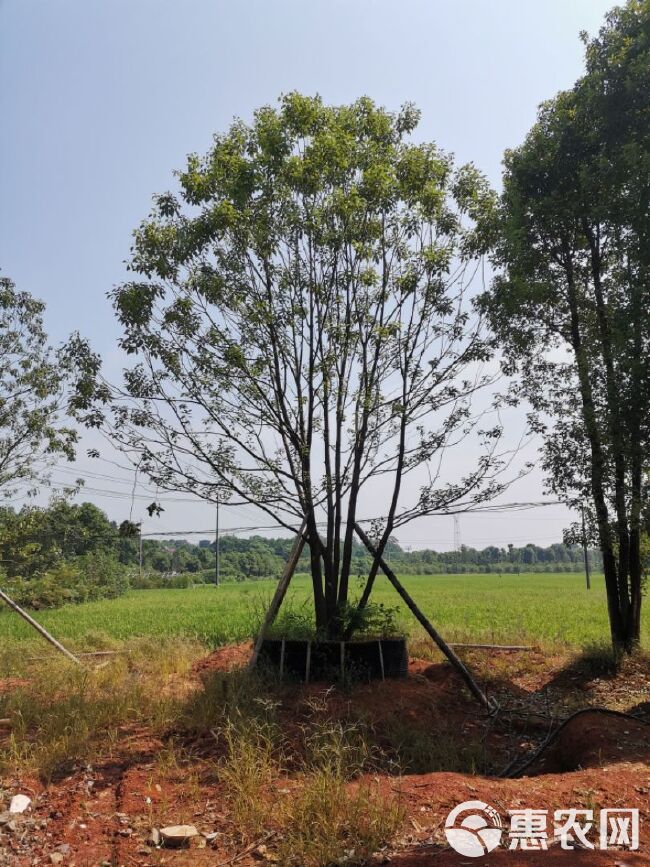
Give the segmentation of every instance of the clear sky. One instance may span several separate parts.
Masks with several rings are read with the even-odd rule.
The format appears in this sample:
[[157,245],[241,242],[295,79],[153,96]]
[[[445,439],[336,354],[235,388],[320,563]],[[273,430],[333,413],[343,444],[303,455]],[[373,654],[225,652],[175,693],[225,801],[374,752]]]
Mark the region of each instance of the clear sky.
[[[122,280],[132,231],[149,210],[152,194],[174,187],[172,172],[183,166],[187,153],[208,149],[213,133],[225,129],[235,115],[248,120],[255,108],[290,90],[321,94],[330,103],[348,102],[365,93],[392,110],[411,100],[423,111],[417,135],[455,153],[459,162],[474,161],[498,186],[503,150],[519,143],[534,120],[537,104],[573,83],[582,70],[581,30],[595,33],[611,3],[602,0],[237,0],[0,0],[0,268],[22,288],[47,301],[47,325],[53,341],[62,341],[73,329],[84,333],[114,369],[120,362],[115,346],[118,333],[105,292]],[[462,518],[462,541],[475,545],[558,541],[567,513],[551,506],[542,512],[495,518]],[[169,501],[163,520],[147,522],[150,530],[213,526],[213,508]],[[401,534],[406,544],[450,547],[454,538],[451,518],[424,521]],[[127,491],[127,478],[112,466],[80,460],[79,473],[107,474],[108,479],[88,479],[88,488]],[[127,498],[87,492],[86,496],[120,520],[130,508]],[[535,473],[510,492],[509,499],[538,500],[542,495],[541,476]],[[253,515],[224,512],[223,523],[232,527],[248,523]],[[73,476],[60,471],[57,482]]]

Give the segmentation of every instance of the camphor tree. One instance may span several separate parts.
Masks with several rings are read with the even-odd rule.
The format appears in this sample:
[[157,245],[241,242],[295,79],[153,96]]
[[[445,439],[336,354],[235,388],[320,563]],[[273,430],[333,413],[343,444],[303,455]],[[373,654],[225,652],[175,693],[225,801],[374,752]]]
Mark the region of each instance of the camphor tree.
[[48,465],[59,456],[64,455],[70,460],[74,459],[75,432],[61,423],[61,412],[64,402],[65,371],[62,357],[49,347],[42,320],[44,305],[27,293],[17,291],[13,282],[5,277],[0,277],[0,496],[6,498],[15,494],[17,488],[26,487],[31,490],[36,483],[46,478]]
[[[472,276],[477,270],[475,222],[494,206],[494,195],[472,165],[455,170],[451,158],[433,146],[408,143],[419,116],[410,105],[394,115],[363,99],[344,107],[326,107],[321,100],[290,93],[276,108],[261,108],[250,126],[237,121],[203,159],[192,155],[180,178],[180,195],[159,195],[152,216],[137,229],[130,268],[138,277],[112,292],[115,309],[124,331],[121,347],[138,358],[119,390],[103,381],[98,360],[81,341],[73,349],[86,368],[79,382],[77,408],[88,424],[103,426],[161,489],[188,491],[207,500],[253,504],[295,534],[306,521],[317,626],[321,633],[337,637],[346,630],[354,534],[364,495],[381,522],[375,533],[378,554],[369,573],[365,604],[390,534],[413,518],[480,501],[502,490],[496,476],[509,460],[494,415],[486,425],[471,398],[494,377],[485,367],[492,350],[467,299]],[[476,444],[463,478],[449,481],[441,461],[446,449],[468,437]],[[411,497],[401,496],[407,476],[415,478]]]
[[648,468],[650,460],[650,100],[650,2],[633,2],[611,13],[597,38],[587,43],[586,72],[571,91],[562,93],[541,108],[538,120],[522,146],[506,155],[497,261],[504,269],[483,301],[505,348],[508,372],[520,371],[523,390],[538,413],[538,423],[545,436],[545,462],[553,490],[574,508],[589,502],[591,532],[598,538],[603,559],[612,642],[616,652],[631,651],[639,641],[642,592],[641,528],[648,505]]

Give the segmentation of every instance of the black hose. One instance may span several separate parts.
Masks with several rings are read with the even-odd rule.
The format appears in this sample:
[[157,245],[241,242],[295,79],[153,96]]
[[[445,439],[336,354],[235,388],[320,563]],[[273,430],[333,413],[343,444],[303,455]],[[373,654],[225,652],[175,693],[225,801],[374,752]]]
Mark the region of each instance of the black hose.
[[563,729],[573,720],[579,716],[589,713],[599,713],[631,720],[646,726],[650,726],[650,722],[632,714],[607,708],[599,707],[586,707],[575,712],[563,720],[561,724],[556,728],[520,767],[513,769],[516,759],[509,763],[504,770],[499,773],[497,777],[513,779],[517,778],[538,759],[541,755],[551,744],[555,742]]

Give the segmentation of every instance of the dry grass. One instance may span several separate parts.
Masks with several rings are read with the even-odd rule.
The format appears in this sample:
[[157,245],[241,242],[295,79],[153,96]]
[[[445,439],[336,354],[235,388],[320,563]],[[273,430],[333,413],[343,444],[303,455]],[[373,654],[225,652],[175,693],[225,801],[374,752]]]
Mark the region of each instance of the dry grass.
[[272,793],[273,783],[282,772],[283,765],[282,756],[277,747],[275,733],[271,725],[259,719],[242,717],[234,721],[229,721],[217,735],[225,742],[225,754],[218,766],[218,779],[224,786],[232,816],[249,839],[257,838],[273,818],[274,804]]
[[[123,654],[97,659],[82,670],[56,656],[34,661],[7,648],[0,656],[0,677],[12,677],[11,688],[0,694],[0,717],[11,718],[11,735],[0,744],[0,771],[35,771],[48,782],[89,762],[129,756],[137,764],[141,743],[147,743],[151,793],[148,821],[151,827],[172,816],[175,822],[193,822],[197,805],[205,804],[207,785],[218,799],[228,828],[236,829],[236,845],[266,839],[270,855],[284,865],[308,867],[361,863],[397,834],[405,814],[398,795],[400,774],[444,770],[471,773],[483,767],[480,732],[462,736],[453,722],[437,716],[435,727],[400,713],[399,708],[383,713],[380,720],[350,703],[340,688],[333,697],[324,691],[306,692],[297,700],[295,690],[241,671],[207,674],[201,686],[191,671],[192,663],[206,652],[203,646],[191,642],[138,640],[122,646]],[[548,668],[548,659],[543,653],[490,655],[467,652],[473,668],[484,680],[509,680],[517,676],[538,676],[537,667]],[[598,648],[565,661],[570,670],[603,675],[608,669],[607,654]],[[421,657],[432,645],[412,648]],[[163,796],[157,781],[170,780]],[[428,650],[431,659],[441,660],[436,650]],[[385,775],[392,776],[393,786],[386,786]]]
[[[11,734],[0,750],[0,770],[25,769],[36,771],[45,782],[69,771],[77,763],[91,761],[96,755],[109,756],[116,754],[130,726],[144,726],[153,734],[162,733],[179,715],[180,701],[166,685],[173,676],[185,676],[198,652],[197,644],[175,641],[161,648],[160,642],[146,641],[130,642],[126,652],[80,668],[59,657],[33,661],[23,658],[15,662],[9,670],[21,680],[0,696],[0,717],[11,719]],[[2,666],[8,666],[6,655]]]
[[396,832],[403,818],[398,800],[381,796],[365,776],[387,762],[369,737],[369,729],[360,721],[341,720],[330,717],[325,697],[309,698],[300,708],[300,723],[292,727],[290,738],[282,722],[283,707],[258,677],[235,672],[230,674],[215,673],[205,681],[204,689],[189,699],[183,717],[185,727],[195,735],[209,731],[215,737],[217,750],[216,777],[221,784],[229,814],[245,839],[251,842],[272,833],[272,848],[281,864],[317,867],[340,863],[359,864]]
[[437,719],[435,727],[428,729],[406,723],[396,716],[383,734],[395,758],[395,763],[403,774],[418,774],[445,771],[472,774],[483,772],[484,757],[482,746],[476,738],[460,738],[457,727],[446,726]]

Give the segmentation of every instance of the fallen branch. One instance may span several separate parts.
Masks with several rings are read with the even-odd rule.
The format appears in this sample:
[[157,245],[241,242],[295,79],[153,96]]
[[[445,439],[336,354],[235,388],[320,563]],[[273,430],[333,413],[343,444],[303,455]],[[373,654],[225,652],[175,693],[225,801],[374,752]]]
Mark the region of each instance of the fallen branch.
[[259,846],[265,843],[273,837],[276,836],[277,831],[272,831],[248,846],[247,848],[229,859],[215,864],[214,867],[227,867],[230,865],[235,863],[243,858],[254,850]]
[[500,645],[490,644],[457,643],[456,643],[450,643],[449,646],[453,648],[481,649],[503,651],[531,651],[536,649],[535,646]]

